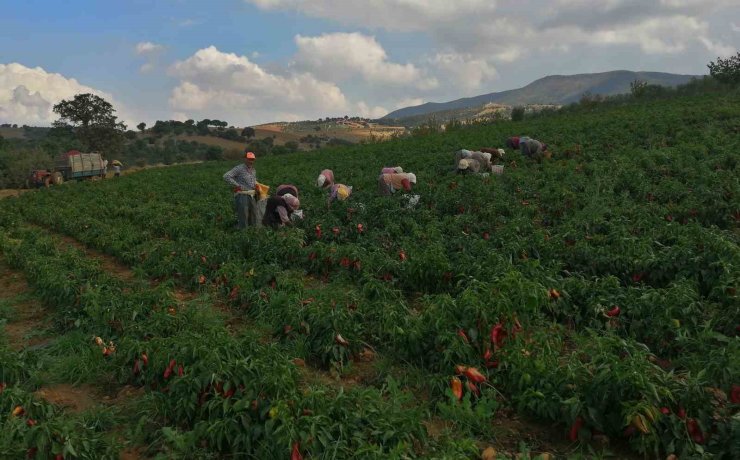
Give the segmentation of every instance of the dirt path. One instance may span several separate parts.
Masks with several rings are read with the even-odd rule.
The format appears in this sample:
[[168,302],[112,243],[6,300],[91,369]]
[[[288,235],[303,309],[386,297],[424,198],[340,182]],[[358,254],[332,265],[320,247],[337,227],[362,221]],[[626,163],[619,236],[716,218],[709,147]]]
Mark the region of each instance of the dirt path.
[[0,199],[4,198],[20,196],[22,194],[31,191],[31,189],[0,189]]
[[0,319],[8,320],[4,327],[4,332],[11,348],[17,351],[29,347],[41,345],[47,342],[46,331],[49,326],[46,312],[39,300],[32,296],[32,291],[26,279],[23,275],[9,267],[4,261],[0,260]]

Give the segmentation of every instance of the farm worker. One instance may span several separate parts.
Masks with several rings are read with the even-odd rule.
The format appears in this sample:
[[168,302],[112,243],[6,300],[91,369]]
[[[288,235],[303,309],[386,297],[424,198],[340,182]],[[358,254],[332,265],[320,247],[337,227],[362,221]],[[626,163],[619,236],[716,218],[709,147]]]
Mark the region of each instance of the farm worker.
[[323,188],[327,188],[333,185],[334,181],[334,175],[332,171],[328,169],[323,169],[317,179],[317,186]]
[[224,174],[223,178],[229,184],[233,186],[235,211],[237,216],[237,228],[243,229],[249,226],[256,226],[261,223],[258,217],[259,211],[255,197],[255,188],[257,181],[254,163],[256,158],[254,152],[245,152],[243,164],[238,165],[233,168]]
[[540,159],[547,151],[547,145],[537,140],[529,138],[523,138],[525,139],[520,139],[519,148],[522,154],[523,155],[530,158]]
[[342,184],[336,184],[332,186],[329,196],[328,202],[330,203],[338,199],[341,201],[345,200],[351,195],[353,187]]
[[274,228],[291,224],[291,214],[299,209],[300,205],[299,199],[291,194],[286,194],[282,196],[273,196],[268,199],[265,213],[262,224]]
[[283,196],[287,194],[290,194],[296,197],[298,197],[299,196],[297,187],[291,184],[283,184],[279,186],[278,186],[276,190],[276,195],[279,196]]
[[481,148],[480,151],[484,153],[489,153],[498,158],[502,158],[506,155],[504,149],[498,148]]
[[527,139],[526,135],[522,137],[515,136],[507,139],[506,144],[509,148],[515,149],[519,149],[520,141],[523,139]]
[[458,162],[457,173],[479,173],[481,169],[481,164],[478,160],[471,158],[462,159]]
[[416,175],[412,173],[397,173],[395,174],[381,174],[378,179],[379,189],[379,193],[384,196],[388,196],[399,190],[411,191],[411,184],[416,184]]
[[403,173],[403,171],[402,167],[398,166],[394,167],[386,167],[382,168],[381,173],[382,174],[386,174]]
[[473,166],[473,170],[470,172],[489,171],[492,169],[491,157],[492,157],[491,153],[477,151],[473,151],[462,149],[455,153],[455,165],[458,171],[467,169],[472,163],[466,162],[460,163],[464,160],[473,160],[478,163],[478,166]]
[[114,176],[116,177],[120,177],[121,173],[121,168],[120,164],[114,164]]
[[107,160],[103,160],[102,165],[103,163],[103,178],[106,178],[107,176],[107,172],[108,160],[106,159]]
[[460,160],[469,158],[471,157],[473,152],[469,150],[465,149],[462,149],[455,152],[455,165],[457,165],[458,164]]

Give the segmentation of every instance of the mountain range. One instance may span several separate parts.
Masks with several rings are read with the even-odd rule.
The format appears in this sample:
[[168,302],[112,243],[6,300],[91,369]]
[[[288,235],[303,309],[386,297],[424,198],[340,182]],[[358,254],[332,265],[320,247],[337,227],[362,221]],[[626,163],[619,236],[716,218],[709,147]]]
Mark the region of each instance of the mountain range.
[[597,95],[616,95],[630,92],[630,84],[637,79],[652,84],[666,86],[675,86],[689,82],[693,78],[701,78],[702,76],[652,72],[637,72],[621,70],[607,72],[571,75],[551,75],[537,80],[522,88],[485,94],[441,103],[432,102],[396,110],[386,115],[382,119],[395,120],[457,110],[483,106],[490,103],[518,106],[532,104],[542,104],[563,105],[578,101],[586,93]]

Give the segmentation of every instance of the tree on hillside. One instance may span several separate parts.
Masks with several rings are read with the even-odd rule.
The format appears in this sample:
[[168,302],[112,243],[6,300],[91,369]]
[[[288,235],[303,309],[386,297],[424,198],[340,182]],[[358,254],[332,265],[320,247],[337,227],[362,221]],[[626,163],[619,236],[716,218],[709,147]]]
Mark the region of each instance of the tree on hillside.
[[146,123],[142,122],[138,124],[137,127],[141,132],[144,132],[146,127]]
[[246,127],[242,130],[241,135],[249,139],[250,138],[254,137],[256,134],[254,128],[250,127]]
[[740,84],[740,51],[736,55],[726,59],[722,59],[718,57],[716,62],[711,62],[707,65],[710,71],[710,75],[717,80],[723,83],[732,84]]
[[123,144],[123,134],[127,127],[116,119],[114,107],[102,97],[87,93],[85,94],[78,94],[71,100],[63,100],[53,107],[53,111],[61,117],[53,123],[55,127],[71,127],[85,149],[104,152],[108,154],[118,152]]

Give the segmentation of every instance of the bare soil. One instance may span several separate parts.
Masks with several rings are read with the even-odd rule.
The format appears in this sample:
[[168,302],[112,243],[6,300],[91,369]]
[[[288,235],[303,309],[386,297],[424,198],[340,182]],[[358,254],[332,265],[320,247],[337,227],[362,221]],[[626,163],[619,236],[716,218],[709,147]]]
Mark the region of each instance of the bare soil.
[[20,196],[22,194],[33,190],[31,189],[0,189],[0,199],[4,198]]
[[4,262],[0,261],[0,300],[12,309],[4,329],[12,349],[17,350],[43,343],[48,339],[44,337],[43,331],[47,329],[46,313],[41,303],[30,295],[31,289],[23,275],[9,267]]
[[43,387],[35,392],[36,396],[45,400],[50,403],[63,407],[67,411],[73,413],[78,413],[83,412],[93,407],[99,403],[96,400],[98,393],[95,387],[88,385],[73,386],[68,384],[59,384],[54,386]]

